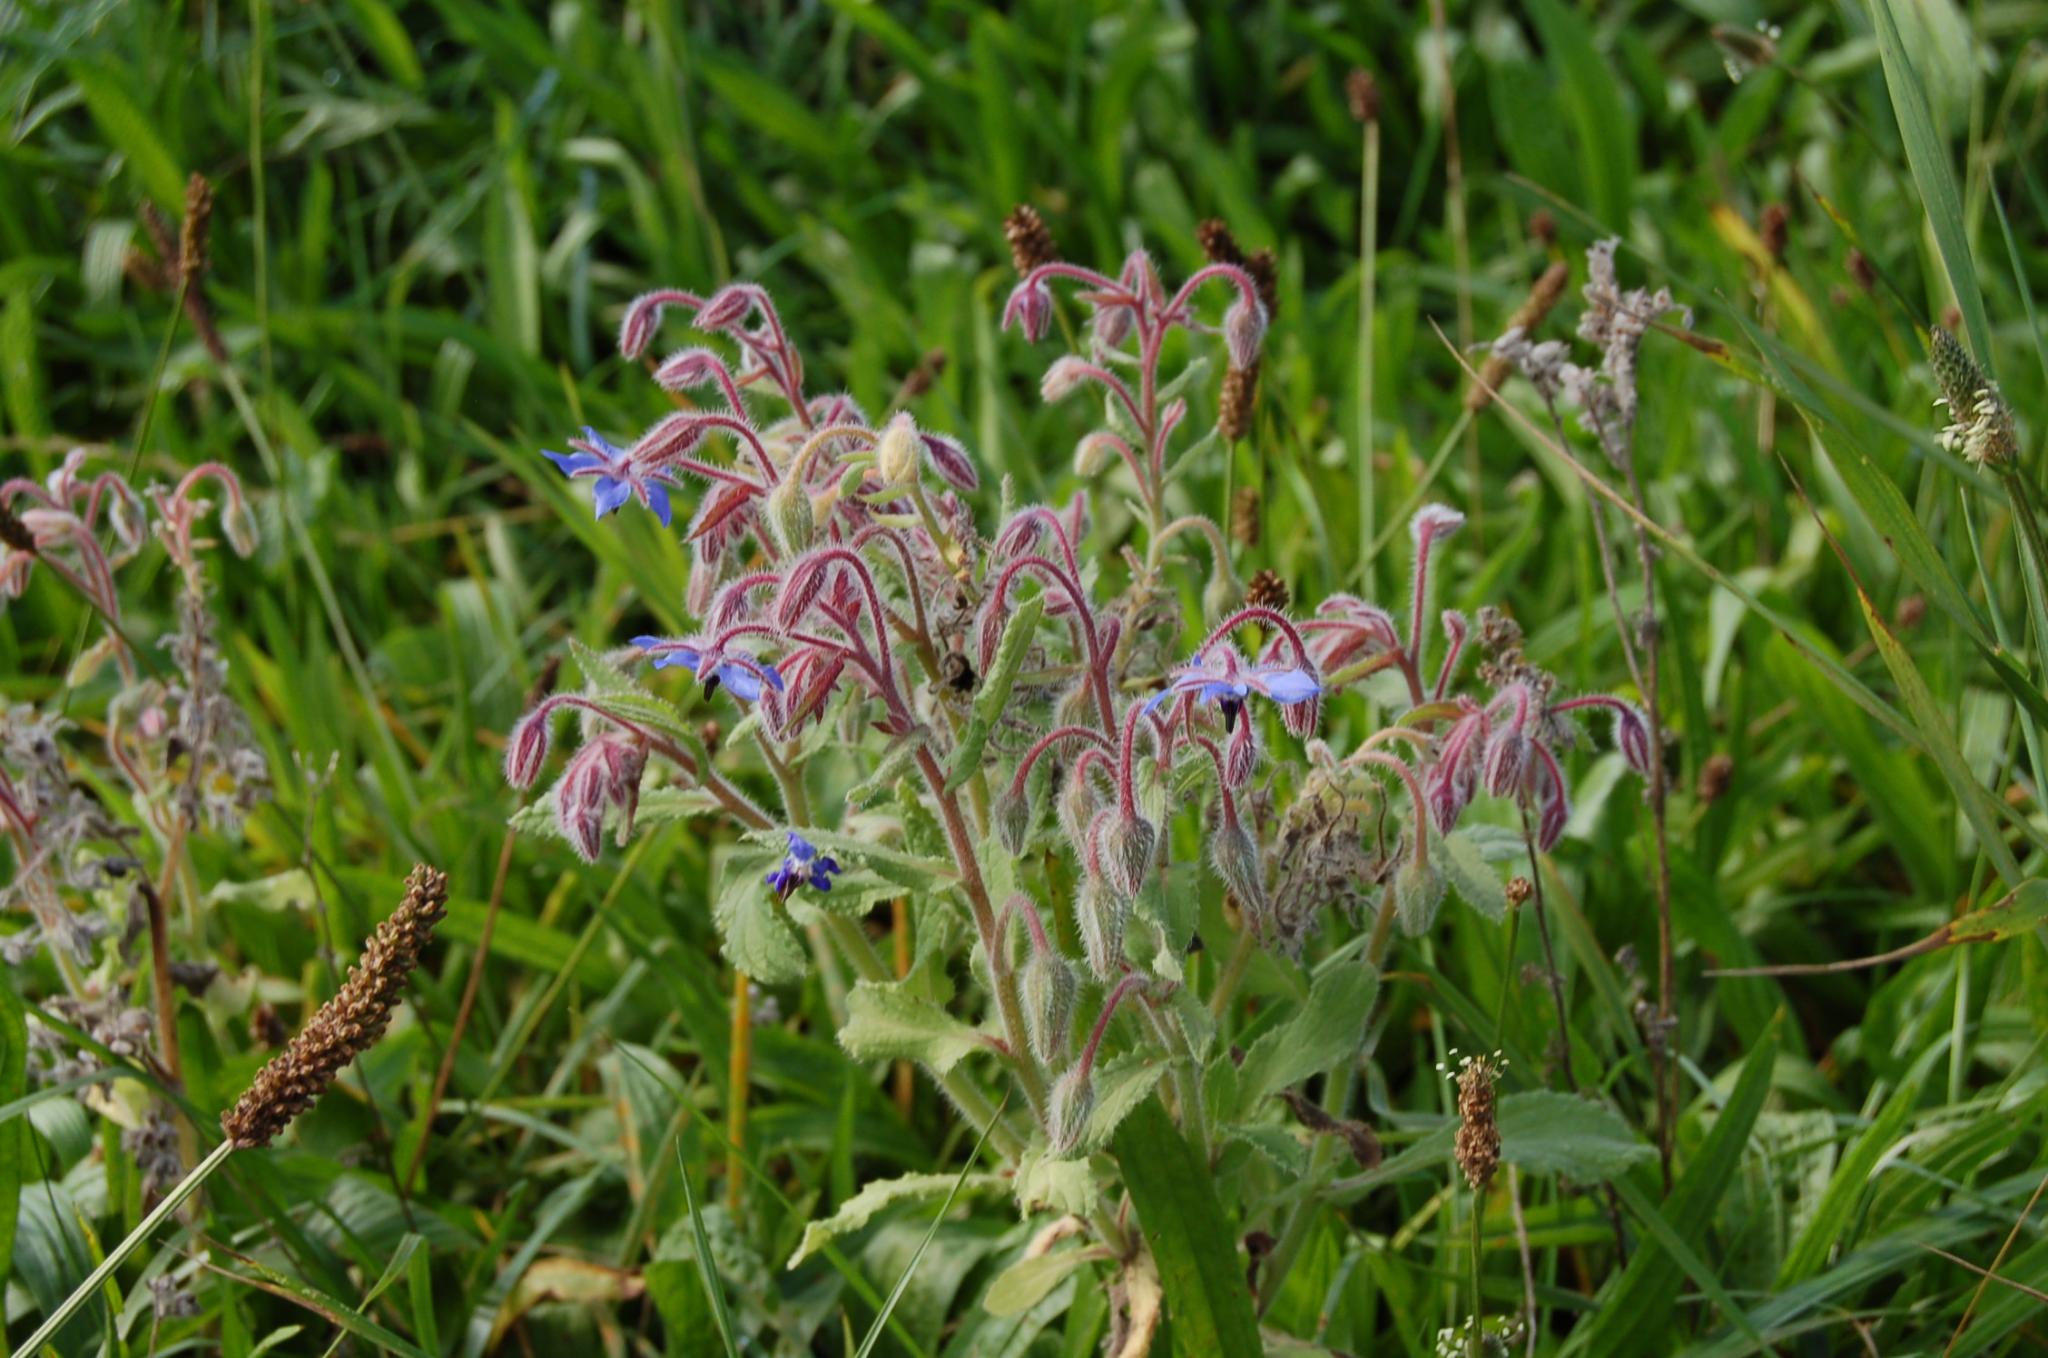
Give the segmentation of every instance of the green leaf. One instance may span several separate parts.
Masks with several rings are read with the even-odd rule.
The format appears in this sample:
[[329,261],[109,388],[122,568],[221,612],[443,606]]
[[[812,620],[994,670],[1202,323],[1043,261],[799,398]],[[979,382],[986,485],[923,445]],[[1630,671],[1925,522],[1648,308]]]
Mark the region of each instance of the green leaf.
[[984,768],[982,758],[988,740],[1007,705],[1017,677],[1028,654],[1043,608],[1043,596],[1034,595],[1017,608],[1007,621],[990,672],[983,677],[968,726],[961,735],[950,764],[946,786],[949,793],[963,787]]
[[69,68],[93,119],[112,146],[117,149],[159,207],[173,211],[181,206],[187,182],[177,159],[158,134],[161,123],[137,105],[131,93],[139,87],[118,71],[80,63]]
[[763,880],[763,874],[773,858],[740,850],[728,858],[724,883],[713,905],[713,918],[721,937],[721,950],[729,964],[766,984],[781,984],[801,978],[806,968],[806,954],[780,900]]
[[1111,1141],[1121,1123],[1151,1092],[1165,1073],[1165,1066],[1159,1062],[1120,1058],[1094,1072],[1095,1100],[1082,1141],[1085,1150],[1104,1147]]
[[[1770,1089],[1783,1023],[1782,1011],[1746,1058],[1732,1090],[1702,1144],[1684,1170],[1660,1213],[1678,1241],[1691,1250],[1704,1238],[1723,1193],[1735,1182],[1751,1129]],[[1598,1295],[1592,1316],[1573,1331],[1563,1353],[1590,1353],[1601,1358],[1626,1358],[1645,1353],[1669,1353],[1670,1346],[1662,1346],[1685,1271],[1667,1247],[1653,1240],[1637,1249],[1622,1272]]]
[[1477,843],[1464,831],[1455,831],[1439,838],[1438,844],[1443,851],[1438,861],[1450,884],[1469,907],[1491,922],[1504,920],[1506,909],[1505,887],[1499,874],[1488,861]]
[[1235,1246],[1236,1235],[1218,1202],[1209,1170],[1174,1125],[1156,1098],[1146,1100],[1124,1123],[1116,1138],[1116,1156],[1141,1229],[1157,1263],[1178,1352],[1189,1354],[1258,1355],[1263,1349],[1252,1300]]
[[1656,1148],[1639,1140],[1619,1115],[1605,1105],[1574,1095],[1544,1089],[1506,1094],[1499,1101],[1498,1118],[1503,1158],[1533,1173],[1557,1172],[1582,1183],[1609,1179],[1625,1172],[1630,1165],[1656,1157]]
[[1332,966],[1315,978],[1302,1010],[1289,1023],[1269,1031],[1254,1043],[1240,1069],[1241,1109],[1250,1110],[1260,1099],[1338,1063],[1358,1048],[1378,986],[1378,974],[1368,963],[1344,961]]
[[[962,1177],[951,1173],[913,1173],[869,1183],[827,1218],[809,1223],[786,1267],[793,1269],[831,1240],[863,1228],[879,1212],[896,1205],[936,1200],[950,1195]],[[968,1175],[964,1185],[974,1189],[997,1190],[1005,1186],[999,1176],[991,1174]]]
[[1900,0],[1872,0],[1878,48],[1886,82],[1913,178],[1924,206],[1957,303],[1964,316],[1973,354],[1988,376],[1993,375],[1989,327],[1969,245],[1963,206],[1945,142],[1936,127],[1926,90],[1902,36],[1896,12]]
[[[0,1121],[0,1256],[12,1259],[20,1199],[28,1157],[28,1124],[18,1117]],[[27,1082],[26,1062],[27,1042],[26,1015],[20,999],[9,984],[0,983],[0,1106],[10,1105],[26,1096]]]
[[2017,888],[2023,881],[2022,871],[2000,832],[1999,815],[1988,793],[1971,772],[1949,726],[1949,719],[1928,687],[1916,664],[1859,586],[1856,595],[1874,642],[1899,688],[1902,701],[1919,730],[1924,745],[1949,784],[1976,833],[1980,847],[2009,887]]
[[862,981],[847,994],[847,1018],[838,1035],[840,1045],[857,1060],[916,1060],[943,1077],[965,1056],[983,1046],[979,1033],[931,1002],[910,993],[897,984]]
[[1021,1259],[1009,1266],[992,1281],[984,1297],[983,1306],[989,1314],[1000,1317],[1021,1315],[1042,1300],[1063,1280],[1091,1261],[1092,1255],[1084,1249],[1069,1249]]
[[2048,882],[2039,879],[2026,882],[1994,904],[1958,917],[1948,925],[1948,937],[1955,942],[1966,943],[2003,941],[2036,931],[2048,922]]
[[1095,1208],[1099,1191],[1093,1172],[1086,1158],[1056,1156],[1042,1145],[1026,1151],[1019,1162],[1013,1191],[1019,1208],[1025,1215],[1043,1209],[1061,1215],[1085,1215]]
[[1920,1079],[1904,1080],[1834,1170],[1816,1208],[1785,1257],[1773,1288],[1778,1292],[1818,1273],[1849,1227],[1852,1214],[1868,1188],[1879,1159],[1895,1144],[1909,1119],[1920,1095]]

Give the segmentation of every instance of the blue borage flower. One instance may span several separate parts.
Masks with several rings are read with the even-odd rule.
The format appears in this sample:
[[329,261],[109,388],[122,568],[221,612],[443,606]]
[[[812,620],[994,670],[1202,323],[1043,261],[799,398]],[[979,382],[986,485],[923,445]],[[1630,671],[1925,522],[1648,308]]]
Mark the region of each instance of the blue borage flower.
[[1171,670],[1169,686],[1151,697],[1144,708],[1149,713],[1177,695],[1192,695],[1193,701],[1220,705],[1227,730],[1231,727],[1247,698],[1255,693],[1281,705],[1294,705],[1318,697],[1323,687],[1309,671],[1300,667],[1275,663],[1249,664],[1233,647],[1218,645],[1192,663]]
[[832,885],[831,876],[843,871],[833,858],[819,854],[815,846],[795,831],[787,831],[787,851],[781,864],[763,878],[780,896],[787,897],[800,885],[807,884],[818,891],[829,891]]
[[736,697],[744,701],[756,701],[761,697],[765,686],[779,693],[784,691],[784,680],[776,667],[742,652],[716,649],[708,651],[690,641],[643,635],[632,638],[632,644],[651,654],[654,669],[676,666],[687,667],[709,690],[721,683]]
[[576,452],[568,454],[542,450],[570,479],[594,478],[593,495],[596,517],[602,518],[635,497],[654,512],[665,528],[671,524],[672,515],[668,486],[634,468],[629,450],[619,448],[587,426],[581,438],[569,441]]

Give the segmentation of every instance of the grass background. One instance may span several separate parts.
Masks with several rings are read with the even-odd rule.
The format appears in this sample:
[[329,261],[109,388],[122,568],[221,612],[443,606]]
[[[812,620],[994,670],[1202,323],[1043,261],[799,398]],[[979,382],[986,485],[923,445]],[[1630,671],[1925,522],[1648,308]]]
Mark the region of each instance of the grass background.
[[[217,578],[224,644],[278,786],[244,843],[194,842],[202,881],[233,884],[206,923],[211,946],[283,1008],[322,996],[416,858],[452,873],[451,943],[415,984],[416,1016],[305,1122],[292,1151],[238,1158],[202,1223],[214,1239],[260,1247],[292,1299],[211,1277],[200,1293],[223,1352],[308,1351],[370,1323],[428,1353],[689,1351],[705,1320],[677,1167],[715,1197],[728,1045],[725,984],[706,911],[708,845],[669,829],[585,869],[547,840],[516,847],[482,1001],[416,1190],[394,1190],[478,938],[512,796],[498,774],[503,736],[551,653],[681,623],[684,553],[644,515],[599,525],[538,455],[584,423],[624,436],[661,414],[659,394],[611,351],[623,301],[649,286],[753,278],[773,288],[812,368],[879,410],[926,353],[948,363],[916,411],[1029,497],[1067,495],[1076,414],[1037,401],[1042,354],[995,330],[1011,277],[999,223],[1014,202],[1036,203],[1071,256],[1108,265],[1142,242],[1176,272],[1199,260],[1194,224],[1214,214],[1282,264],[1257,434],[1237,476],[1263,487],[1265,532],[1239,568],[1272,567],[1307,601],[1344,587],[1399,590],[1406,553],[1361,551],[1356,459],[1359,137],[1342,92],[1354,65],[1379,78],[1384,135],[1371,422],[1380,515],[1423,489],[1468,511],[1443,602],[1504,604],[1530,630],[1532,658],[1591,688],[1620,679],[1581,491],[1569,473],[1496,414],[1452,438],[1464,384],[1437,331],[1493,335],[1547,262],[1619,234],[1624,280],[1669,285],[1723,357],[1653,336],[1643,362],[1642,453],[1652,515],[1691,547],[1661,566],[1676,780],[1672,812],[1691,1156],[1749,1053],[1775,1040],[1768,1097],[1715,1202],[1678,1229],[1720,1294],[1627,1341],[1658,1353],[1795,1353],[1940,1352],[1977,1283],[1927,1244],[1987,1263],[2040,1177],[2045,960],[2033,937],[1872,971],[1788,982],[1707,980],[1709,965],[1842,959],[1893,947],[1998,894],[1999,865],[1967,813],[1989,815],[2024,873],[2043,843],[2015,705],[1972,641],[1996,620],[2032,669],[2011,522],[1991,484],[1937,447],[1917,330],[1955,306],[2030,432],[2048,420],[2048,360],[2030,286],[2044,277],[2048,4],[1454,6],[1441,31],[1409,5],[757,4],[78,0],[0,12],[0,390],[6,471],[42,473],[78,442],[159,478],[207,457],[235,465],[260,501],[262,556]],[[961,1165],[964,1132],[927,1090],[904,1120],[881,1080],[838,1055],[815,983],[757,1032],[750,1210],[706,1215],[743,1327],[765,1350],[837,1352],[914,1249],[925,1218],[901,1213],[847,1246],[846,1266],[780,1270],[804,1223],[874,1176]],[[1655,926],[1638,808],[1611,760],[1586,760],[1557,878],[1578,1056],[1632,1115],[1644,1111],[1630,950],[1654,962]],[[1429,1175],[1330,1212],[1277,1318],[1335,1347],[1424,1354],[1463,1267]],[[1504,969],[1497,928],[1454,910],[1395,1008],[1368,1100],[1391,1146],[1429,1129],[1447,1098],[1432,1065],[1515,987],[1505,1045],[1542,1061],[1549,1012]],[[1105,1316],[1092,1283],[999,1333],[977,1299],[1025,1236],[999,1197],[951,1220],[913,1278],[885,1352],[1090,1353]],[[8,1312],[48,1304],[139,1211],[112,1137],[65,1100],[26,1108],[45,1153],[22,1196]],[[134,440],[171,304],[121,277],[143,198],[175,214],[190,170],[216,185],[212,303],[236,380],[179,331],[143,449]],[[66,702],[89,732],[105,685],[63,694],[78,605],[47,577],[0,616],[0,688],[9,702]],[[1529,1207],[1549,1304],[1586,1307],[1607,1225],[1594,1198],[1550,1193]],[[239,1014],[189,1007],[193,1102],[229,1100],[262,1058]],[[2032,1297],[1994,1286],[1955,1353],[2042,1345]],[[131,580],[137,636],[168,629],[169,581],[147,557]],[[1858,607],[1856,581],[1897,631],[1926,695],[1915,702]],[[1780,25],[1775,61],[1730,81],[1727,53],[1762,20]],[[2001,1272],[2048,1287],[2048,1243],[2028,1224]],[[1446,131],[1453,97],[1468,240],[1449,230]],[[1927,554],[1877,512],[1862,468],[1896,489]],[[1782,263],[1762,252],[1754,226],[1768,203],[1790,214]],[[1194,506],[1224,512],[1217,458],[1185,479]],[[133,1353],[154,1342],[133,1297],[117,1329]],[[1714,755],[1732,763],[1717,797],[1695,790]],[[1866,291],[1845,263],[1854,245],[1883,280]]]

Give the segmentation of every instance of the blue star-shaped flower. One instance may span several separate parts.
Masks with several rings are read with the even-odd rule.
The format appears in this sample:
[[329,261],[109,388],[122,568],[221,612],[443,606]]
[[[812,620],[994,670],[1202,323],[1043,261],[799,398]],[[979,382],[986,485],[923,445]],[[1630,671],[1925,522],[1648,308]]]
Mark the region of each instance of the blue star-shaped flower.
[[572,479],[594,478],[593,494],[596,516],[602,518],[635,497],[654,512],[665,528],[671,524],[672,513],[667,485],[638,471],[632,464],[629,451],[612,444],[593,429],[586,427],[582,438],[571,440],[571,447],[578,451],[566,454],[544,449],[544,454]]
[[1256,693],[1284,706],[1312,700],[1323,691],[1317,679],[1306,669],[1274,663],[1251,665],[1228,646],[1217,646],[1194,663],[1174,669],[1168,686],[1148,700],[1145,710],[1149,713],[1177,695],[1191,694],[1196,702],[1217,703],[1222,709],[1227,730],[1232,726],[1247,697]]
[[783,678],[775,666],[739,651],[700,647],[696,642],[644,635],[632,638],[632,644],[650,653],[655,669],[676,666],[686,667],[710,690],[722,683],[735,697],[745,701],[758,701],[766,687],[782,693],[785,687]]
[[787,831],[787,851],[781,864],[766,875],[764,880],[780,895],[786,897],[799,886],[807,883],[816,890],[827,891],[831,888],[831,877],[842,870],[831,856],[820,855],[815,847],[795,831]]

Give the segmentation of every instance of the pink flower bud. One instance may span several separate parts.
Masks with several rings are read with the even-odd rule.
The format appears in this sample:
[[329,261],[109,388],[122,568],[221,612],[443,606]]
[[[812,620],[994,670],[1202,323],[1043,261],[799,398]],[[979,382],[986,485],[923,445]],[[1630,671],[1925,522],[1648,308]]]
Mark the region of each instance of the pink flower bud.
[[620,353],[629,359],[638,357],[650,342],[657,327],[661,313],[668,304],[684,300],[688,296],[669,290],[660,290],[643,294],[629,304],[622,322],[618,341]]
[[1048,403],[1056,403],[1064,399],[1089,380],[1091,365],[1077,355],[1065,355],[1054,361],[1042,376],[1040,389],[1042,399]]
[[1052,300],[1049,290],[1041,283],[1027,282],[1018,285],[1012,292],[1005,306],[1001,324],[1006,331],[1015,323],[1020,326],[1027,340],[1034,343],[1042,340],[1049,331],[1052,315]]
[[1130,333],[1133,322],[1132,309],[1128,306],[1104,303],[1097,306],[1091,321],[1092,338],[1099,347],[1111,349],[1120,346]]
[[564,838],[586,863],[596,863],[601,853],[606,780],[601,761],[585,757],[593,746],[587,744],[572,760],[554,789],[557,825]]
[[970,493],[979,488],[980,480],[978,470],[962,445],[951,437],[921,432],[921,438],[932,466],[952,487],[963,493]]
[[1486,744],[1481,769],[1482,783],[1490,796],[1507,797],[1515,794],[1522,786],[1532,759],[1532,747],[1529,738],[1513,726],[1503,725]]
[[1647,719],[1641,710],[1632,705],[1623,704],[1614,709],[1615,743],[1630,768],[1640,776],[1647,778],[1651,773],[1652,750]]
[[663,361],[654,373],[655,382],[668,391],[688,391],[714,382],[724,365],[722,359],[710,349],[695,347],[677,352]]
[[693,319],[693,323],[699,330],[718,331],[728,329],[742,322],[753,307],[758,291],[750,285],[735,283],[721,289],[705,302]]
[[1457,531],[1466,520],[1463,514],[1445,505],[1432,503],[1424,505],[1415,512],[1410,522],[1411,537],[1420,549]]
[[1240,296],[1239,300],[1225,313],[1223,330],[1232,368],[1249,369],[1257,364],[1266,325],[1264,307],[1254,299]]
[[508,737],[505,759],[505,777],[513,788],[523,791],[533,786],[545,762],[551,745],[550,715],[544,705],[528,713],[515,724]]
[[1240,790],[1250,782],[1257,763],[1257,749],[1253,731],[1255,723],[1248,714],[1242,714],[1236,721],[1225,748],[1223,766],[1223,784],[1232,791]]

